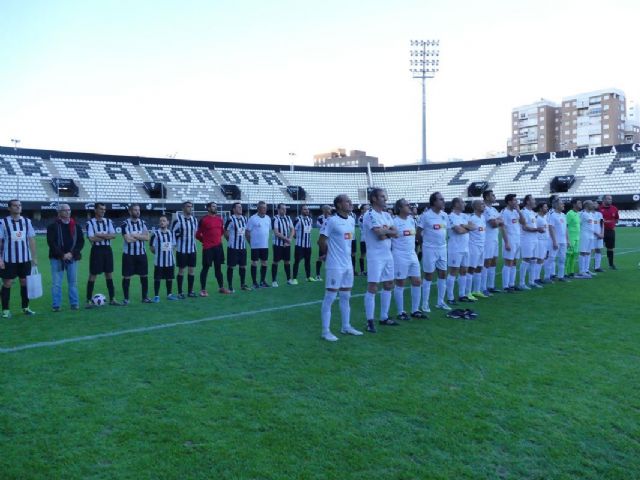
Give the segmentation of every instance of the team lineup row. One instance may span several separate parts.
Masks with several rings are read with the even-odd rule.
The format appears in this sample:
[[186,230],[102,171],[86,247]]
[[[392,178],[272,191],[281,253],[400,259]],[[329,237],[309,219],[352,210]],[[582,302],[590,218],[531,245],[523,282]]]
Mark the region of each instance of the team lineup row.
[[[543,261],[547,263],[544,279],[549,280],[557,256],[563,280],[564,252],[568,249],[570,255],[577,251],[564,224],[561,200],[548,214],[545,203],[539,206],[537,215],[528,214],[536,200],[528,198],[529,205],[520,211],[515,195],[508,196],[507,207],[500,215],[492,205],[496,201],[491,191],[485,192],[485,202],[477,200],[473,205],[474,213],[468,216],[462,212],[465,203],[460,199],[453,199],[451,214],[444,213],[444,198],[438,206],[439,194],[432,194],[431,207],[416,219],[411,206],[403,198],[395,204],[395,219],[386,211],[386,195],[381,189],[373,189],[385,197],[371,196],[371,211],[365,207],[358,221],[362,230],[360,269],[364,273],[364,253],[369,267],[369,293],[375,293],[375,284],[383,282],[381,319],[389,325],[387,294],[389,282],[396,281],[396,299],[400,318],[409,318],[402,306],[402,289],[405,279],[410,278],[412,283],[412,316],[421,316],[418,306],[421,290],[423,299],[423,311],[428,311],[428,293],[434,270],[438,273],[438,307],[447,308],[440,283],[449,267],[446,290],[451,303],[456,276],[459,281],[459,296],[462,301],[475,301],[474,296],[489,296],[494,288],[498,230],[502,230],[505,265],[514,276],[503,275],[503,288],[515,288],[515,260],[522,249],[521,287],[528,288],[523,279],[531,262],[531,278],[538,279]],[[157,228],[149,230],[140,216],[139,206],[132,205],[121,229],[124,240],[122,263],[123,304],[128,304],[130,279],[134,274],[141,277],[143,303],[159,302],[160,281],[165,279],[168,300],[197,296],[193,290],[196,261],[196,239],[203,243],[200,296],[207,296],[206,281],[209,268],[214,265],[220,293],[233,293],[233,269],[238,265],[242,290],[252,290],[245,282],[248,244],[251,248],[251,271],[254,288],[265,287],[270,232],[273,244],[272,286],[276,286],[278,263],[283,262],[288,283],[296,284],[299,265],[303,260],[308,281],[319,281],[320,265],[326,258],[326,224],[334,217],[326,206],[317,222],[321,227],[320,252],[314,277],[310,271],[312,221],[306,206],[294,222],[286,214],[286,206],[278,205],[278,214],[271,219],[266,214],[267,205],[260,201],[257,213],[248,219],[243,216],[241,203],[234,204],[231,216],[225,222],[217,215],[215,202],[208,205],[208,213],[199,223],[192,214],[192,203],[186,202],[170,226],[168,217],[162,216]],[[30,314],[25,282],[33,264],[37,264],[33,229],[29,220],[21,216],[21,203],[15,199],[9,203],[10,215],[0,223],[0,273],[3,278],[2,299],[3,317],[10,316],[9,301],[12,279],[20,277],[23,312]],[[63,275],[67,275],[71,308],[79,308],[76,275],[84,240],[81,229],[71,217],[69,205],[59,204],[58,219],[46,229],[52,272],[53,311],[60,310]],[[87,223],[87,237],[91,243],[89,280],[87,284],[87,307],[93,307],[92,294],[97,275],[105,273],[111,305],[121,305],[115,298],[111,241],[117,235],[113,223],[105,217],[105,205],[96,203],[94,217]],[[148,299],[147,260],[145,245],[147,240],[154,257],[154,299]],[[592,226],[598,224],[588,204],[580,219],[594,231],[594,238],[604,235]],[[355,267],[355,230],[348,238],[348,262],[352,277]],[[227,239],[227,279],[230,288],[223,287],[221,265],[225,262],[221,236]],[[332,277],[333,261],[327,260],[327,291],[339,281]],[[376,232],[390,228],[402,234],[401,240],[387,232],[382,240]],[[178,267],[178,296],[172,294],[175,263]],[[295,241],[295,259],[293,278],[290,269],[291,245]],[[369,223],[381,213],[384,222],[372,229]],[[390,251],[396,260],[395,266],[381,261]],[[355,225],[356,220],[349,200],[348,219]],[[417,259],[422,252],[424,279],[421,284],[420,265]],[[185,269],[188,282],[187,294],[182,293]],[[518,242],[520,227],[523,231],[523,243]],[[536,236],[536,242],[529,241],[531,232]],[[588,275],[581,266],[580,276]],[[371,299],[366,295],[365,304],[371,304]],[[336,203],[336,216],[341,216]],[[260,281],[256,276],[260,265]],[[371,325],[372,316],[366,313]]]

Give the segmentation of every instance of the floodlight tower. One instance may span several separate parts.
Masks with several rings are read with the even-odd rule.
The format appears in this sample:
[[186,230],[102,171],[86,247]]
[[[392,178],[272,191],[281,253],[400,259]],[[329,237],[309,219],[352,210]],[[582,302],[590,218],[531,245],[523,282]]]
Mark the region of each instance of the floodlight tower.
[[421,164],[427,164],[426,145],[426,80],[434,77],[439,70],[439,40],[411,40],[410,45],[410,71],[414,79],[420,79],[422,88],[422,155]]
[[17,152],[18,145],[21,141],[20,139],[12,138],[11,141],[14,145],[14,151]]

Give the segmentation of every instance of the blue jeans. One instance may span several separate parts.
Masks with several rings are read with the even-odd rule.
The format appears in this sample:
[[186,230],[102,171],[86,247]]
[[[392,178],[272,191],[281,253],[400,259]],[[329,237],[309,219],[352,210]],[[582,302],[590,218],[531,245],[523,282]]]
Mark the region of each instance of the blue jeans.
[[58,308],[61,306],[62,298],[62,289],[63,279],[65,272],[67,277],[69,294],[69,301],[72,306],[79,306],[79,298],[77,284],[77,262],[76,261],[66,264],[61,260],[55,259],[50,259],[52,279],[52,303],[54,308]]

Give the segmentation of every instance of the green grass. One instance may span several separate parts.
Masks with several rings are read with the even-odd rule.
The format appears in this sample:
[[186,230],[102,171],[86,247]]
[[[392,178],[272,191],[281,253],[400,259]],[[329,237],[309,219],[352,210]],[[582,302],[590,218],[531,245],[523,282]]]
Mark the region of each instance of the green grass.
[[[0,354],[0,479],[48,478],[341,479],[522,478],[631,479],[640,477],[640,398],[636,389],[640,378],[638,292],[640,230],[618,230],[618,258],[619,271],[603,273],[593,280],[579,281],[515,295],[500,295],[476,304],[481,317],[475,321],[450,320],[435,311],[429,320],[411,322],[359,338],[343,336],[335,345],[319,340],[319,304],[255,315],[247,315],[147,332]],[[253,310],[322,299],[322,284],[303,285],[154,305],[139,305],[139,291],[132,291],[133,304],[125,308],[106,307],[90,311],[49,313],[50,295],[32,303],[39,315],[28,319],[19,314],[0,324],[0,346],[6,347]],[[363,326],[362,297],[352,299],[352,324]],[[357,278],[354,294],[364,292],[364,279]],[[86,281],[86,269],[80,272],[81,299]],[[15,288],[12,304],[16,312],[20,301]],[[106,293],[102,278],[95,291]],[[45,262],[41,261],[45,278],[50,274]],[[334,328],[340,316],[334,304]]]

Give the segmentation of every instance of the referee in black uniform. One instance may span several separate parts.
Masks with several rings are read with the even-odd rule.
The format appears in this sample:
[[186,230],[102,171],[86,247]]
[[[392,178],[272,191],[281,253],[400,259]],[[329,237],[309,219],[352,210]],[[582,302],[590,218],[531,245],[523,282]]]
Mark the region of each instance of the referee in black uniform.
[[272,287],[278,287],[277,280],[278,262],[284,261],[284,268],[288,284],[292,284],[291,279],[290,259],[291,255],[291,243],[294,234],[293,223],[290,217],[286,213],[287,206],[283,203],[279,203],[277,211],[279,212],[272,218],[272,229],[274,233],[273,242],[272,282]]
[[9,309],[11,288],[14,278],[19,277],[23,314],[32,315],[36,313],[29,308],[29,301],[26,282],[26,277],[30,275],[32,266],[37,266],[37,256],[35,240],[35,233],[30,220],[21,216],[22,206],[20,200],[15,199],[8,201],[8,208],[10,215],[0,221],[0,276],[3,280],[1,296],[2,310],[2,318],[11,318],[11,313]]
[[152,303],[148,296],[148,262],[145,247],[145,242],[149,240],[149,233],[146,224],[140,217],[140,208],[139,204],[133,204],[128,207],[130,216],[121,226],[122,233],[124,240],[122,260],[122,274],[123,278],[122,283],[124,298],[123,304],[127,305],[129,301],[130,280],[133,275],[139,275],[142,289],[142,299],[143,303]]
[[294,223],[295,236],[296,240],[295,245],[295,253],[292,284],[297,284],[298,271],[300,262],[304,259],[304,265],[307,281],[312,282],[318,281],[311,274],[311,244],[312,220],[308,206],[304,205],[301,210],[301,214],[296,219]]
[[241,286],[242,290],[249,291],[253,289],[246,284],[246,272],[247,254],[245,236],[247,222],[246,218],[242,215],[242,204],[236,201],[232,206],[231,214],[225,223],[224,231],[224,235],[227,240],[227,276],[228,288],[231,293],[234,293],[233,284],[233,269],[238,265]]
[[193,292],[195,276],[196,256],[196,233],[198,225],[197,220],[192,214],[193,204],[189,200],[182,203],[182,213],[178,214],[172,225],[172,230],[175,236],[176,241],[177,263],[178,269],[177,282],[178,298],[184,299],[183,286],[184,270],[188,267],[188,296],[194,298],[198,296]]
[[104,273],[109,297],[109,304],[115,306],[122,305],[115,298],[115,291],[113,279],[113,273],[114,267],[113,254],[110,241],[116,237],[115,229],[111,220],[105,217],[106,207],[104,203],[97,202],[94,207],[95,216],[87,222],[87,237],[92,244],[90,256],[89,275],[86,292],[87,308],[91,308],[95,307],[92,301],[93,292],[97,275]]

